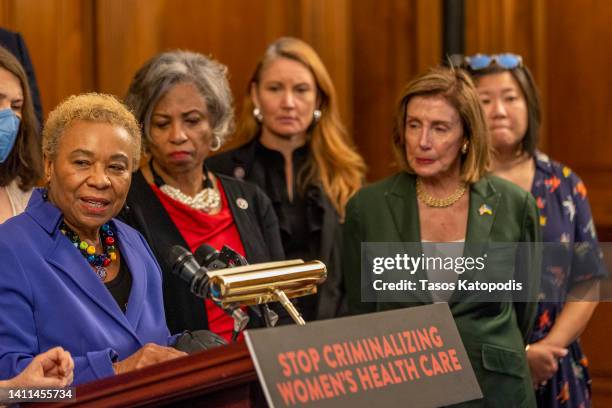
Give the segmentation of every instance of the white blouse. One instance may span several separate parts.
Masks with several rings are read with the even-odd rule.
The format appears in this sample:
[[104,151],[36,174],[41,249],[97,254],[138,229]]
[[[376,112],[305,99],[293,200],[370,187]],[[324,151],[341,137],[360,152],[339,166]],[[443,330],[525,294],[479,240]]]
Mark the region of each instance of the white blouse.
[[24,191],[19,188],[19,180],[15,179],[8,185],[4,188],[7,193],[11,207],[11,211],[13,216],[20,214],[24,211],[28,203],[32,193],[32,190]]

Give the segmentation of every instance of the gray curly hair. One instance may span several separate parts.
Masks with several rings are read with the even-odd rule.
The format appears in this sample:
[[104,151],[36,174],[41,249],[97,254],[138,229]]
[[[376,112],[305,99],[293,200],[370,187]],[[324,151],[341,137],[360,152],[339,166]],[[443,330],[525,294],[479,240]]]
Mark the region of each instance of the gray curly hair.
[[234,121],[233,99],[227,76],[227,67],[213,59],[195,52],[176,50],[162,53],[152,58],[136,72],[124,101],[133,111],[143,128],[145,149],[150,142],[150,124],[153,111],[160,99],[175,85],[179,83],[193,83],[198,89],[206,101],[213,136],[218,137],[221,145],[226,141],[228,135],[233,131]]

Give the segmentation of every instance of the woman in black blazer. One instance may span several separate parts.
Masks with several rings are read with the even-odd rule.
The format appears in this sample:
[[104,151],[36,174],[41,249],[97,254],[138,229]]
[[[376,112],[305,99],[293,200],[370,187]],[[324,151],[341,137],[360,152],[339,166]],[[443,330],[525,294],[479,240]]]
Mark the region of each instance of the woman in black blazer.
[[144,65],[136,74],[129,89],[126,103],[132,108],[143,127],[145,146],[149,158],[135,175],[129,192],[124,218],[142,233],[150,244],[163,271],[164,299],[167,323],[172,333],[184,330],[208,329],[228,338],[233,326],[231,318],[209,299],[204,302],[190,293],[188,285],[171,273],[173,260],[169,258],[169,249],[174,245],[180,245],[194,252],[200,245],[209,244],[218,249],[227,244],[245,256],[250,263],[280,260],[284,257],[277,220],[269,200],[257,186],[228,177],[216,175],[205,168],[204,161],[209,152],[219,148],[232,127],[233,114],[231,93],[226,76],[226,67],[198,53],[178,51],[159,54]]
[[210,158],[206,161],[212,170],[252,182],[262,188],[270,198],[279,219],[284,251],[288,258],[317,259],[325,263],[328,271],[327,281],[319,287],[317,295],[298,298],[298,305],[306,321],[332,318],[346,313],[346,306],[340,260],[341,228],[346,202],[361,186],[364,176],[365,164],[353,145],[340,120],[335,89],[325,66],[312,47],[299,39],[286,37],[277,40],[268,47],[251,78],[237,137],[246,144]]

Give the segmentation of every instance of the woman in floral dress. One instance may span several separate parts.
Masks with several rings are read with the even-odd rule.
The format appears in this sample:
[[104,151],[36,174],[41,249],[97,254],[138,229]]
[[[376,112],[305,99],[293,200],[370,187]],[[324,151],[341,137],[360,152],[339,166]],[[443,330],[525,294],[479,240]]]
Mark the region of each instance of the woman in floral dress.
[[587,368],[587,360],[582,352],[578,338],[586,326],[597,304],[598,281],[606,276],[584,183],[569,167],[549,159],[546,155],[536,150],[540,119],[540,106],[536,88],[530,72],[522,63],[521,57],[513,54],[487,55],[478,54],[464,59],[464,66],[472,75],[476,83],[480,98],[486,113],[494,151],[492,163],[494,174],[511,181],[533,194],[537,201],[544,242],[557,244],[546,244],[537,317],[526,351],[539,407],[589,407],[591,403],[590,380]]

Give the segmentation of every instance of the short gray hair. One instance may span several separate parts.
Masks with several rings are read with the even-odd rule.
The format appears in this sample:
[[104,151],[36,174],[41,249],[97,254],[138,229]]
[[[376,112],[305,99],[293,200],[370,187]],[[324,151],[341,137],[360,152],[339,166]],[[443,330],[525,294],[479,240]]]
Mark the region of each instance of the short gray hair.
[[195,52],[176,50],[159,54],[151,59],[135,74],[124,102],[131,108],[142,125],[144,137],[146,144],[150,143],[150,124],[153,110],[161,98],[175,85],[181,83],[193,83],[205,99],[213,135],[219,138],[222,145],[225,141],[228,135],[233,131],[234,121],[233,98],[227,77],[227,67],[213,59]]

